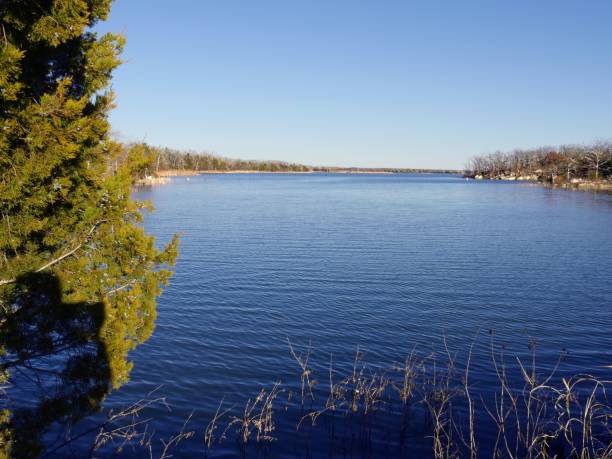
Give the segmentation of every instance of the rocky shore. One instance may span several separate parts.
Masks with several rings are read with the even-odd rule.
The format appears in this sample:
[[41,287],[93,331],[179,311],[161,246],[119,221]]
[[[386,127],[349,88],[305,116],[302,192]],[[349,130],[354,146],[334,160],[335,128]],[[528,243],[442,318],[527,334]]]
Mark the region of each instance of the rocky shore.
[[560,183],[554,185],[555,187],[559,187],[567,189],[581,190],[590,191],[599,191],[612,192],[612,180],[600,180],[596,181],[592,180],[573,179],[568,182]]
[[569,180],[560,176],[556,176],[552,178],[539,175],[496,175],[492,176],[480,174],[472,175],[467,173],[464,177],[476,180],[492,180],[515,181],[529,181],[539,183],[550,187],[576,190],[593,191],[599,191],[612,192],[612,180],[594,180],[578,178],[573,178]]
[[540,181],[540,178],[536,175],[505,175],[487,176],[480,174],[475,175],[466,175],[466,178],[471,178],[477,180],[495,180],[516,181]]
[[161,185],[170,183],[171,179],[167,177],[157,176],[147,176],[139,179],[135,182],[135,186],[146,186]]

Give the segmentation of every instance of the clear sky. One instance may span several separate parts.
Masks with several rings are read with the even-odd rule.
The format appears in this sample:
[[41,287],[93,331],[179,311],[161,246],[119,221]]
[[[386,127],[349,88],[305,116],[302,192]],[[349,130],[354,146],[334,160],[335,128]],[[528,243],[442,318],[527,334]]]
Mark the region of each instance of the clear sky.
[[461,168],[471,155],[515,148],[587,142],[612,136],[612,1],[483,0],[479,1],[308,0],[248,1],[218,0],[116,0],[109,21],[97,28],[126,34],[125,64],[116,72],[113,85],[119,106],[110,117],[114,128],[125,140],[144,140],[155,145],[214,152],[226,156],[247,159],[276,159],[316,165]]

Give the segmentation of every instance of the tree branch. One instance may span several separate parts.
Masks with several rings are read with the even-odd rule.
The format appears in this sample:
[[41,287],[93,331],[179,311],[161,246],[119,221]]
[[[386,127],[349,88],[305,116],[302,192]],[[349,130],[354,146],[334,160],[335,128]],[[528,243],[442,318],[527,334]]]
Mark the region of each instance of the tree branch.
[[[58,257],[50,261],[44,265],[36,269],[34,272],[38,273],[58,263],[64,259],[70,256],[80,249],[83,246],[84,242],[79,244],[75,247],[69,251]],[[95,230],[99,225],[107,221],[108,220],[101,220],[92,226],[92,227],[87,233],[86,237],[88,238]],[[8,279],[0,280],[0,286],[15,283],[18,278]]]

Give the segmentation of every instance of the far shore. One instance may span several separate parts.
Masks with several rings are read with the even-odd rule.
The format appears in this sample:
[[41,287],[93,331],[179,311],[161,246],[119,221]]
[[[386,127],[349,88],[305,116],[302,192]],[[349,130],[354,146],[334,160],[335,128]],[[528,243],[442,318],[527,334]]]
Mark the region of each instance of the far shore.
[[294,171],[290,170],[282,171],[270,171],[248,170],[202,170],[197,172],[198,173],[194,175],[203,174],[263,174],[309,174],[314,172],[312,171]]
[[[407,170],[391,170],[359,169],[355,168],[339,169],[313,169],[306,171],[289,171],[229,170],[193,170],[189,169],[169,170],[161,170],[156,172],[155,175],[144,177],[136,182],[137,186],[161,185],[170,183],[172,177],[185,177],[209,174],[300,174],[326,173],[347,174],[389,174],[412,173],[428,174],[435,173],[445,173],[450,174],[455,171]],[[470,179],[500,181],[522,181],[536,183],[549,187],[573,190],[595,191],[612,192],[612,181],[608,180],[597,180],[575,179],[558,183],[551,183],[535,175],[527,176],[496,176],[492,177],[476,176],[469,177]]]
[[441,174],[459,174],[463,171],[424,169],[387,169],[349,168],[315,168],[317,167],[305,171],[301,170],[280,170],[276,171],[248,170],[205,170],[183,169],[172,169],[156,171],[153,175],[148,175],[138,180],[135,185],[140,186],[162,185],[170,183],[172,177],[186,177],[209,174],[311,174],[315,173],[350,174],[398,174],[407,173],[430,174],[438,173]]
[[158,177],[169,177],[194,176],[204,174],[301,174],[324,173],[364,174],[389,174],[408,173],[431,174],[439,173],[440,174],[460,174],[464,171],[425,169],[404,169],[382,168],[378,169],[372,168],[313,168],[305,171],[301,170],[279,170],[275,171],[263,170],[203,170],[183,169],[161,170],[154,173]]
[[162,170],[155,173],[159,177],[169,177],[192,176],[207,174],[258,174],[262,173],[281,174],[307,174],[315,172],[311,170],[307,171],[269,171],[247,170],[191,170],[181,169],[179,170]]

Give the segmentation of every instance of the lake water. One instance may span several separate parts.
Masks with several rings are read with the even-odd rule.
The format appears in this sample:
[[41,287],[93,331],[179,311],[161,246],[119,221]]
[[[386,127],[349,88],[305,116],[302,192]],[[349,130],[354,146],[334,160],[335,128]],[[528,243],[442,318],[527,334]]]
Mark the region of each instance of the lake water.
[[[450,352],[465,354],[478,331],[470,378],[484,392],[495,383],[491,373],[490,332],[512,355],[527,356],[530,338],[535,336],[541,371],[550,370],[562,348],[569,352],[560,372],[585,372],[610,376],[612,359],[612,196],[552,189],[523,183],[467,181],[459,177],[446,175],[299,174],[227,174],[174,179],[171,184],[137,192],[136,198],[151,200],[157,211],[147,216],[144,227],[162,243],[177,231],[182,234],[179,259],[170,285],[159,300],[157,325],[153,337],[131,354],[135,365],[130,383],[108,397],[106,408],[119,407],[160,386],[173,410],[151,409],[159,437],[169,437],[193,413],[189,426],[197,430],[197,438],[184,443],[178,452],[188,458],[203,451],[202,430],[221,402],[243,406],[247,399],[280,379],[287,388],[299,389],[300,369],[289,353],[288,337],[299,352],[312,346],[310,361],[316,378],[325,381],[331,355],[338,371],[351,367],[357,347],[370,367],[389,366],[414,350],[425,353],[442,349],[445,335]],[[272,457],[309,457],[288,440],[296,426],[279,421],[274,435],[279,439],[271,446]],[[211,457],[234,457],[237,447],[231,440],[215,450]],[[322,454],[315,441],[309,446],[314,458]]]

